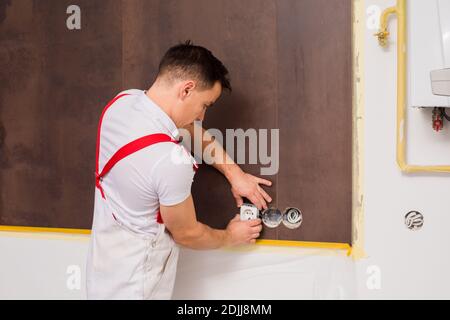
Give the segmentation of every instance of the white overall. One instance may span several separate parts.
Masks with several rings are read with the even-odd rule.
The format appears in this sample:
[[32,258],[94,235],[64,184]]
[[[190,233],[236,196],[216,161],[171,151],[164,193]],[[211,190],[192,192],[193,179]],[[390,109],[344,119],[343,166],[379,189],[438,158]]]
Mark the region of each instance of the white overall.
[[[110,206],[101,184],[103,177],[122,159],[142,149],[157,143],[179,143],[169,136],[164,134],[152,134],[132,141],[118,150],[106,164],[100,173],[98,162],[100,143],[100,133],[103,115],[101,116],[97,140],[97,158],[94,218],[87,262],[87,299],[171,299],[175,280],[179,249],[163,223],[160,212],[157,217],[158,227],[157,235],[144,235],[131,230],[118,220]],[[107,105],[104,112],[118,99],[126,94],[118,96]],[[197,166],[194,161],[193,165],[195,170]]]
[[[159,224],[157,236],[144,236],[128,230],[115,219],[110,211],[103,212],[97,212],[94,219],[91,242],[88,256],[87,285],[87,293],[88,299],[171,299],[176,273],[179,249],[163,224]],[[100,192],[96,191],[96,197],[101,197]],[[100,208],[107,208],[107,206],[99,206]],[[105,199],[97,199],[103,201]]]

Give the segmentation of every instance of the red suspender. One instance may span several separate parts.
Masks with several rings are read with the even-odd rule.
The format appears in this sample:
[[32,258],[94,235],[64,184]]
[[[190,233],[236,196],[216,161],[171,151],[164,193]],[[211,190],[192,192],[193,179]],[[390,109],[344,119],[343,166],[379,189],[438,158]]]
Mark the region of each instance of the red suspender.
[[[155,134],[148,135],[137,139],[125,145],[118,150],[107,162],[99,174],[99,161],[100,141],[101,127],[104,115],[108,108],[116,101],[120,98],[130,94],[122,94],[113,99],[105,108],[102,113],[99,123],[97,135],[96,158],[95,185],[100,191],[103,198],[106,199],[101,183],[103,178],[119,161],[132,154],[144,148],[148,147],[157,143],[167,142],[178,143],[178,141],[173,139],[168,135],[159,133]],[[158,223],[162,223],[162,219],[159,211],[157,218]]]
[[107,104],[102,112],[99,122],[98,129],[97,129],[96,150],[96,167],[95,172],[96,182],[96,186],[101,192],[103,199],[104,197],[105,199],[103,190],[99,184],[100,178],[98,174],[99,170],[99,162],[100,142],[101,128],[103,119],[106,112],[112,105],[115,102],[120,98],[129,95],[127,94],[122,94],[117,96]]
[[166,142],[178,143],[178,141],[173,139],[169,136],[165,134],[158,133],[142,137],[131,142],[122,147],[111,157],[103,168],[101,172],[96,171],[96,187],[100,189],[103,199],[105,196],[103,190],[100,183],[105,175],[114,167],[114,165],[124,158],[142,149],[157,143]]

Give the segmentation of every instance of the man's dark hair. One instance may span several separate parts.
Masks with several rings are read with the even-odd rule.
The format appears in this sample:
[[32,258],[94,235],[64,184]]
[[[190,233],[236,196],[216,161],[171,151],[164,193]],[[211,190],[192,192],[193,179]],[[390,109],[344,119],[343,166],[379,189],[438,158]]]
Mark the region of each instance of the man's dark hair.
[[171,47],[165,54],[160,62],[158,76],[168,75],[171,80],[178,79],[176,78],[183,79],[190,77],[200,82],[201,87],[206,88],[211,88],[218,80],[221,84],[223,89],[232,90],[229,78],[228,77],[228,71],[221,61],[216,58],[209,50],[203,47],[194,45],[189,40],[184,43]]

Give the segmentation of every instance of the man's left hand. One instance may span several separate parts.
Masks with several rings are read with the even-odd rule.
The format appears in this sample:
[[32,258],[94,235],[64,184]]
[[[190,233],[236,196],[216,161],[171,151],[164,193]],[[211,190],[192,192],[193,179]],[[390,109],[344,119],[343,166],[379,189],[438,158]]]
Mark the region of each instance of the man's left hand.
[[272,199],[260,185],[271,186],[272,182],[268,180],[257,177],[239,170],[238,172],[232,175],[229,179],[231,186],[231,191],[236,201],[237,207],[240,207],[243,203],[243,197],[244,197],[251,201],[259,210],[263,209],[267,209],[267,203],[271,203]]

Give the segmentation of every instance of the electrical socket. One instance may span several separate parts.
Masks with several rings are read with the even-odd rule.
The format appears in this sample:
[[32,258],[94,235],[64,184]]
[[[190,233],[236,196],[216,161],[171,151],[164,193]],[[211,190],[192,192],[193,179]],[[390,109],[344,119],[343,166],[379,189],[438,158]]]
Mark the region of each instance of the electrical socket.
[[240,219],[241,221],[254,220],[259,218],[259,211],[257,207],[252,204],[244,203],[240,208]]

